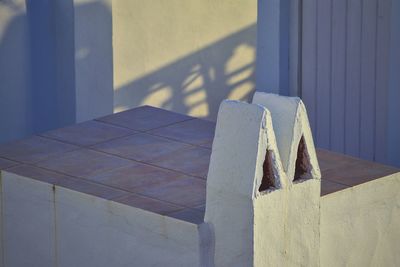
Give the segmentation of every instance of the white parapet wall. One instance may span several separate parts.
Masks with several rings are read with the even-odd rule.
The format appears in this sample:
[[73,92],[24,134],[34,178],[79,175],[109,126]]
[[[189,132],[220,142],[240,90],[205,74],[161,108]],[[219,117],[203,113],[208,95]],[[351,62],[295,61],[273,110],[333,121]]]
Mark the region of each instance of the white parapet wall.
[[[283,229],[277,226],[283,223],[281,214],[284,202],[281,188],[285,187],[286,178],[281,165],[269,112],[263,107],[235,101],[226,101],[221,104],[218,116],[217,126],[214,140],[207,183],[207,196],[205,220],[213,231],[215,242],[215,266],[255,266],[255,254],[268,245],[269,249],[265,250],[268,259],[274,259],[283,248]],[[270,201],[267,204],[269,220],[259,221],[265,226],[261,236],[256,233],[254,227],[256,223],[257,211],[255,204],[265,193]],[[265,161],[271,171],[268,176],[264,176],[263,166]],[[268,183],[264,190],[259,192],[264,183]]]
[[87,267],[134,266],[200,266],[199,251],[199,237],[197,225],[100,198],[28,178],[4,171],[1,172],[2,204],[2,225],[3,233],[2,244],[3,260],[1,266],[14,267],[32,266],[43,267],[59,266],[60,267],[83,266]]
[[395,173],[360,185],[331,194],[326,195],[321,198],[321,266],[327,267],[342,266],[400,266],[400,173]]
[[[278,146],[285,172],[287,173],[289,180],[293,181],[301,177],[302,173],[296,173],[296,169],[297,165],[296,160],[304,156],[306,170],[310,176],[309,178],[319,179],[321,176],[315,151],[315,148],[307,114],[305,106],[299,97],[288,97],[272,94],[260,92],[256,92],[253,97],[253,103],[262,105],[268,109],[271,113],[275,133],[277,137]],[[298,162],[301,166],[304,163]]]
[[[280,263],[286,266],[298,265],[319,266],[319,227],[320,173],[307,117],[304,106],[299,99],[259,94],[259,104],[250,104],[234,101],[226,101],[221,104],[214,141],[207,184],[207,202],[205,220],[210,226],[215,236],[215,249],[214,254],[216,266],[265,266]],[[287,109],[274,107],[274,113],[268,111],[270,97],[277,106],[281,105]],[[284,160],[280,158],[280,150],[287,152]],[[275,137],[276,129],[282,134]],[[290,131],[289,135],[284,135],[284,131]]]
[[248,266],[400,266],[400,228],[400,172],[341,191],[320,197],[321,177],[305,108],[300,99],[257,93],[252,104],[236,101],[225,101],[220,105],[207,182],[205,221],[198,225],[28,178],[6,171],[1,171],[0,265],[5,267],[38,266],[78,267],[135,266],[199,266],[203,267]]
[[320,218],[320,181],[321,175],[319,167],[312,135],[305,106],[299,97],[287,97],[260,92],[255,92],[253,99],[253,103],[261,105],[266,108],[271,112],[273,127],[276,136],[278,149],[282,160],[282,164],[288,180],[288,186],[286,195],[285,224],[284,236],[285,240],[285,255],[283,258],[284,265],[295,266],[300,266],[304,264],[308,266],[319,266],[319,240],[320,230],[319,226]]

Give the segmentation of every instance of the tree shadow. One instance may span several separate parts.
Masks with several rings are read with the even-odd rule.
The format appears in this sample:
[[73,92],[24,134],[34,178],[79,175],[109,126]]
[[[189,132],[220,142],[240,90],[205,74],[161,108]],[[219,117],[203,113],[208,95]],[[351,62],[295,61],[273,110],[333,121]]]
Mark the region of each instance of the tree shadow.
[[[0,143],[24,137],[102,115],[106,112],[118,111],[146,104],[157,106],[178,112],[215,120],[220,102],[225,98],[247,100],[255,89],[256,23],[247,27],[142,77],[119,88],[112,88],[113,71],[112,66],[112,20],[110,8],[99,2],[87,3],[74,6],[73,0],[26,0],[26,5],[22,7],[16,6],[14,0],[0,1],[0,8],[7,8],[15,13],[5,22],[0,19],[0,23],[8,23],[0,38]],[[111,59],[110,64],[103,64],[105,56]],[[80,119],[78,114],[84,114]]]
[[119,88],[115,88],[114,99],[114,108],[116,112],[133,107],[148,104],[182,113],[215,120],[220,102],[224,99],[248,100],[254,91],[255,83],[255,75],[256,25],[253,24],[200,50],[178,60],[128,84]]

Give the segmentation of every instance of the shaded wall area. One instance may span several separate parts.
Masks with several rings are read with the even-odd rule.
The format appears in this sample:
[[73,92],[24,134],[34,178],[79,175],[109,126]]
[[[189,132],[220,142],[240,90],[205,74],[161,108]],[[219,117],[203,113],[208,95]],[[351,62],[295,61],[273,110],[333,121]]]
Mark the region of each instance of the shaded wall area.
[[31,92],[29,88],[30,70],[30,65],[29,36],[27,10],[25,1],[1,1],[0,4],[0,142],[20,137],[27,133],[33,132]]
[[1,0],[0,5],[0,143],[13,140],[96,117],[112,113],[113,102],[112,67],[112,30],[111,7],[106,3],[110,1],[58,0]]
[[76,121],[80,122],[113,113],[113,72],[112,25],[111,0],[73,0],[73,10],[74,56],[72,57],[74,61],[75,87],[75,105]]
[[73,53],[73,33],[62,29],[64,21],[54,19],[68,12],[66,8],[69,4],[69,12],[73,11],[71,2],[65,1],[37,0],[6,0],[0,2],[0,123],[0,142],[3,142],[20,138],[32,134],[55,128],[75,121],[75,101],[73,77],[73,65],[70,60]]

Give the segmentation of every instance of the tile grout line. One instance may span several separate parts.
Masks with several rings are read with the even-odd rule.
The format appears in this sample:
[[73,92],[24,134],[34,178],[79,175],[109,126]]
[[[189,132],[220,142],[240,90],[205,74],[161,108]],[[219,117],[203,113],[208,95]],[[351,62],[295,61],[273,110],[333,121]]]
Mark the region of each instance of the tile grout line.
[[[95,146],[100,144],[113,141],[124,138],[132,136],[138,134],[142,133],[137,131],[135,132],[124,135],[116,137],[101,141],[88,145],[84,145],[73,143],[65,140],[57,139],[56,137],[46,136],[41,135],[43,134],[38,134],[37,136],[59,142],[70,145],[78,146],[80,148],[90,148],[91,146]],[[133,131],[132,129],[131,131]]]
[[[124,127],[119,127],[121,128],[130,130],[135,132],[120,136],[101,141],[88,145],[83,145],[70,142],[65,140],[59,139],[57,137],[49,136],[45,135],[45,133],[40,133],[33,136],[37,136],[54,141],[60,142],[65,144],[77,146],[81,148],[91,148],[94,146],[113,141],[120,139],[126,138],[138,134],[147,134],[155,137],[164,138],[164,139],[181,143],[209,150],[212,149],[203,145],[208,144],[208,141],[198,144],[191,143],[165,136],[153,133],[151,131],[164,128],[184,122],[196,119],[198,118],[191,118],[182,121],[155,128],[150,129],[146,130],[140,130]],[[100,122],[114,126],[120,126],[115,124],[101,121]]]
[[[59,154],[64,153],[76,151],[80,149],[85,149],[99,153],[109,156],[114,156],[118,158],[133,162],[139,163],[160,169],[166,170],[180,174],[182,177],[183,175],[187,176],[202,180],[202,181],[206,181],[206,177],[203,177],[199,176],[168,168],[160,166],[146,162],[132,159],[123,157],[119,155],[99,150],[95,148],[89,147],[81,147],[76,149],[63,152],[59,152],[61,153]],[[11,160],[18,163],[18,164],[2,169],[5,170],[21,165],[27,165],[35,167],[61,174],[80,179],[86,179],[84,178],[83,178],[67,174],[50,169],[37,165],[37,164],[49,159],[50,156],[45,159],[39,161],[31,162],[26,162],[18,161],[1,156],[5,159]],[[107,170],[110,171],[117,169],[122,167],[116,167],[111,169]],[[58,154],[60,153],[56,153],[56,155]]]
[[188,121],[196,119],[198,119],[199,118],[192,117],[179,121],[175,122],[161,126],[160,126],[153,128],[144,130],[142,129],[137,129],[122,125],[107,121],[102,121],[100,117],[92,120],[100,122],[114,126],[117,126],[125,129],[134,130],[140,132],[144,132],[158,129],[171,126],[177,124]]
[[[90,195],[93,195],[100,198],[116,202],[115,200],[119,198],[125,197],[129,195],[134,195],[147,198],[161,202],[165,202],[165,203],[180,207],[181,208],[192,208],[192,207],[179,204],[175,204],[175,203],[148,196],[144,194],[142,194],[135,192],[129,191],[126,189],[121,188],[110,185],[105,184],[100,182],[96,182],[86,178],[74,176],[63,172],[50,169],[33,165],[34,164],[25,163],[25,165],[27,165],[48,171],[53,172],[57,174],[66,176],[73,179],[82,180],[91,184],[96,185],[104,186],[104,187],[113,189],[121,191],[124,191],[128,195],[120,196],[108,199],[103,197],[97,196],[93,194],[87,193],[67,187],[62,185],[49,183],[49,182],[39,180],[40,181],[45,183],[55,185],[53,186],[58,186],[72,190]],[[27,177],[34,180],[38,180],[30,177]],[[132,205],[126,204],[124,204],[130,206]],[[123,204],[125,203],[117,202]],[[16,174],[19,175],[21,174]]]
[[322,178],[321,181],[322,182],[323,180],[333,183],[340,185],[341,185],[345,186],[349,188],[354,187],[354,185],[351,185],[335,181],[328,178]]
[[[45,161],[51,158],[51,157],[58,156],[63,154],[80,150],[85,149],[100,153],[105,155],[118,157],[118,158],[131,161],[136,162],[166,170],[179,173],[179,174],[189,176],[200,179],[205,180],[207,178],[168,168],[143,161],[127,158],[123,156],[101,150],[95,147],[97,145],[111,141],[113,141],[136,135],[141,133],[133,133],[125,136],[119,137],[102,142],[87,146],[78,145],[64,141],[59,140],[47,137],[41,137],[47,139],[53,140],[54,141],[58,141],[65,144],[72,145],[76,146],[76,148],[69,150],[61,152],[57,152],[52,154],[45,158],[38,161],[32,162],[26,162],[13,159],[4,156],[0,156],[3,159],[12,161],[18,163],[14,165],[3,169],[4,170],[20,165],[26,164],[45,169],[45,168],[35,165]],[[187,145],[190,145],[194,147],[198,147],[198,146],[191,144],[178,141],[172,140],[173,141]],[[154,136],[165,139],[170,141],[170,139],[160,136]],[[110,171],[115,168],[108,170]],[[200,147],[206,149],[208,148]],[[74,175],[70,177],[75,177]],[[184,149],[186,148],[181,148]]]
[[[177,170],[172,169],[157,165],[147,162],[124,157],[119,155],[104,151],[98,149],[94,147],[78,147],[78,148],[71,150],[70,150],[63,152],[59,152],[52,155],[51,156],[56,156],[60,154],[72,152],[77,151],[82,149],[86,149],[95,152],[103,154],[109,156],[114,156],[121,159],[127,160],[133,162],[139,163],[150,166],[169,171],[179,173],[177,174],[189,176],[198,179],[202,179],[200,180],[206,181],[206,177],[195,175]],[[1,170],[5,170],[21,165],[28,165],[44,169],[51,171],[54,171],[37,165],[38,163],[42,163],[50,158],[50,156],[44,159],[39,161],[31,162],[27,162],[19,161],[2,156],[1,158],[12,161],[17,163],[17,164],[7,167]],[[121,167],[116,167],[109,170],[107,171],[109,171],[116,169]],[[80,178],[75,176],[69,175],[71,177]]]
[[205,149],[210,150],[212,149],[201,145],[204,145],[208,143],[209,142],[205,142],[200,144],[195,144],[187,142],[180,140],[165,136],[149,132],[144,132],[147,134],[152,135],[150,136],[160,137],[168,140],[177,142],[189,145],[196,147]]
[[[157,165],[147,162],[124,157],[116,154],[111,153],[96,149],[97,148],[86,148],[89,150],[96,151],[94,152],[102,153],[106,155],[118,157],[118,158],[131,161],[134,162],[139,163],[153,167],[155,167],[159,169],[168,170],[168,171],[191,177],[205,181],[206,181],[206,178],[196,175],[191,174],[177,170],[172,169]],[[111,171],[122,167],[117,167],[115,168],[110,169],[107,171]],[[184,149],[186,148],[181,148]]]

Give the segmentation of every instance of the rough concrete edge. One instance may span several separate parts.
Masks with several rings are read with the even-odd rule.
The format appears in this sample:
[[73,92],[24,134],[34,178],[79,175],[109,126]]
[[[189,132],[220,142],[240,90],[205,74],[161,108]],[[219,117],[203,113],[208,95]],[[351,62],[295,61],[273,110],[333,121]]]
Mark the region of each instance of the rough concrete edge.
[[[272,120],[275,124],[279,123],[292,124],[292,130],[289,136],[291,140],[288,148],[289,152],[287,162],[282,162],[282,165],[285,166],[287,176],[290,182],[293,182],[295,170],[295,167],[297,156],[298,145],[302,136],[304,138],[307,156],[311,166],[310,171],[311,178],[316,179],[320,179],[321,175],[315,149],[311,130],[307,114],[306,108],[302,100],[298,97],[287,97],[269,93],[261,92],[255,92],[252,101],[264,106],[268,109],[269,104],[262,100],[262,98],[274,97],[278,99],[281,98],[286,100],[290,99],[297,105],[294,114],[289,114],[289,116],[293,116],[293,118],[288,118],[289,121],[282,121],[278,119],[273,119],[281,114],[288,112],[285,110],[278,110],[280,114],[272,113]],[[278,135],[276,138],[280,138]]]

